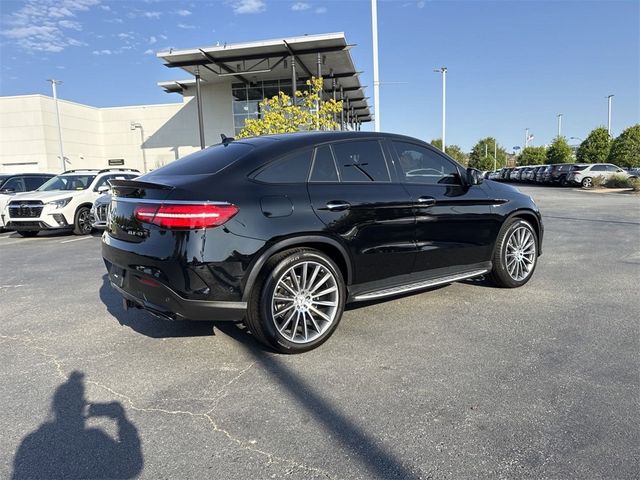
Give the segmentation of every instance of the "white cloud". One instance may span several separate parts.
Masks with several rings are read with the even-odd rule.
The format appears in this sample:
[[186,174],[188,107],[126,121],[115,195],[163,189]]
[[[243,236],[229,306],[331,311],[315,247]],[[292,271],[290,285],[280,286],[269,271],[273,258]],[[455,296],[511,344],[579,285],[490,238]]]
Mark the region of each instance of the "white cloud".
[[100,0],[27,0],[18,10],[2,18],[3,27],[0,31],[0,35],[12,40],[21,48],[27,50],[45,52],[60,52],[71,46],[83,46],[87,44],[70,36],[68,36],[67,30],[82,31],[82,24],[77,20],[70,20],[77,17],[77,13],[86,11],[98,4]]
[[105,11],[111,11],[111,7],[107,5],[100,5],[100,8]]
[[264,12],[266,9],[266,4],[264,0],[231,0],[230,3],[235,14],[254,14]]
[[315,13],[318,14],[325,14],[327,12],[327,8],[325,7],[319,7],[315,9]]
[[111,50],[107,49],[102,49],[104,50],[95,50],[91,53],[94,55],[99,55],[97,56],[104,55],[112,55],[113,52]]
[[153,55],[155,53],[154,50],[150,49],[146,49],[148,50],[144,51],[144,55]]
[[168,38],[167,36],[163,34],[159,34],[158,37],[159,38],[165,40]]
[[142,13],[142,17],[143,16],[150,19],[159,19],[162,14],[162,12],[154,11],[146,11]]
[[188,16],[192,14],[192,12],[188,10],[184,9],[181,9],[176,11],[176,14],[180,16]]
[[130,40],[134,38],[133,34],[129,33],[119,33],[118,32],[117,37],[124,40]]
[[151,36],[148,41],[150,45],[152,45],[156,43],[157,42],[157,38],[155,36]]
[[291,6],[291,10],[294,11],[302,11],[307,10],[311,8],[311,5],[305,2],[297,2],[292,5]]
[[177,26],[178,28],[185,29],[194,29],[197,28],[193,25],[181,23],[178,23]]
[[425,5],[425,1],[421,0],[417,2],[417,5],[416,3],[417,8],[422,9]]

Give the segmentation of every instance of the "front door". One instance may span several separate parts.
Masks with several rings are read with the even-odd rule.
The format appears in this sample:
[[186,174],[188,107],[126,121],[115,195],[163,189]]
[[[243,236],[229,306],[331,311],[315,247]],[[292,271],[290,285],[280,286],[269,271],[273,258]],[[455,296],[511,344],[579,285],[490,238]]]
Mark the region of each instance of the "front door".
[[408,142],[392,141],[393,150],[397,156],[397,163],[398,176],[410,195],[415,205],[417,254],[413,272],[432,271],[438,269],[463,270],[468,266],[490,261],[498,223],[491,216],[491,202],[482,185],[469,185],[462,177],[464,171],[456,164],[433,148]]
[[316,149],[308,186],[311,203],[316,214],[326,226],[326,231],[340,238],[349,249],[353,260],[354,284],[366,283],[410,273],[415,257],[414,227],[415,222],[411,199],[405,189],[395,181],[395,172],[388,167],[379,139],[364,139],[355,141],[345,141],[320,146]]

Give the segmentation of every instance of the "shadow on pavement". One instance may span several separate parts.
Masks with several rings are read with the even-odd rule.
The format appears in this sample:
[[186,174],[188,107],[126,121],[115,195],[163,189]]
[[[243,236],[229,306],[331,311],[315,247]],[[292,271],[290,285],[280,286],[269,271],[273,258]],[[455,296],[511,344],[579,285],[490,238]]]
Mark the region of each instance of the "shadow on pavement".
[[328,400],[324,398],[315,388],[282,362],[280,355],[271,352],[260,344],[241,326],[237,324],[222,322],[216,325],[221,332],[231,337],[244,347],[251,356],[289,395],[292,399],[321,425],[327,433],[347,451],[349,456],[356,459],[369,474],[369,478],[400,479],[420,479],[419,473],[412,471],[411,467],[385,448],[380,440],[372,436],[350,419]]
[[110,285],[109,277],[106,273],[102,278],[103,282],[100,288],[99,293],[100,298],[107,308],[108,311],[121,325],[129,327],[135,331],[151,338],[190,337],[214,335],[212,322],[171,321],[159,319],[144,310],[134,308],[127,310],[124,309],[121,295]]
[[[141,472],[143,467],[143,459],[140,441],[136,427],[127,419],[124,408],[119,402],[91,404],[85,400],[84,373],[73,371],[66,382],[56,389],[52,401],[52,418],[22,440],[14,459],[13,479],[86,479],[90,478],[113,479],[124,479],[133,478]],[[84,422],[91,417],[109,418],[117,425],[117,439],[113,438],[102,430],[98,428],[87,427]]]

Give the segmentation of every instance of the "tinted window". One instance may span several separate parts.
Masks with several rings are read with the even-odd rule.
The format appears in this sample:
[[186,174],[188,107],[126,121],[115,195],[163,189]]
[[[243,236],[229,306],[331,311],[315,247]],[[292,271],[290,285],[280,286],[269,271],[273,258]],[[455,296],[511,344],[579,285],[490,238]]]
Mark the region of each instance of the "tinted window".
[[589,165],[574,165],[571,170],[574,171],[580,171],[585,169]]
[[255,176],[256,180],[267,183],[303,183],[307,181],[311,160],[311,150],[298,153],[277,161],[268,165]]
[[26,190],[24,181],[22,177],[13,177],[4,183],[2,188],[6,190],[12,190],[16,192],[23,192]]
[[[457,168],[453,163],[437,153],[427,148],[413,144],[393,141],[393,143],[399,159],[399,163],[402,170],[405,182],[409,183],[432,184],[455,184],[459,183],[459,173]],[[514,169],[514,173],[519,171]]]
[[621,170],[617,169],[619,168],[612,165],[607,165],[607,171],[612,172],[617,172]]
[[389,182],[390,178],[386,163],[383,155],[380,143],[376,140],[369,140],[367,141],[358,141],[337,143],[332,146],[342,182]]
[[332,153],[328,146],[323,146],[316,149],[315,158],[313,164],[313,170],[310,179],[313,182],[338,182],[339,180],[338,175]]
[[225,145],[221,144],[215,145],[172,162],[145,175],[145,179],[149,179],[156,176],[181,175],[213,174],[218,172],[250,152],[254,147],[244,143],[232,142]]
[[43,183],[49,179],[49,177],[37,177],[33,176],[33,177],[29,176],[31,177],[25,177],[26,186],[28,191],[31,191],[36,189],[42,185]]
[[606,171],[607,168],[606,165],[594,165],[591,169],[591,171]]

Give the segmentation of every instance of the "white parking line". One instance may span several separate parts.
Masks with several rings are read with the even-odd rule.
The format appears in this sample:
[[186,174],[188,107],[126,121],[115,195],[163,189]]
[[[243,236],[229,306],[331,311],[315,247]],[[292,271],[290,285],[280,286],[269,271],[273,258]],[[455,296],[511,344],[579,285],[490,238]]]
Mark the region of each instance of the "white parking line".
[[89,235],[85,236],[69,240],[67,240],[60,242],[61,244],[73,242],[83,240],[94,238],[94,237],[93,237]]

